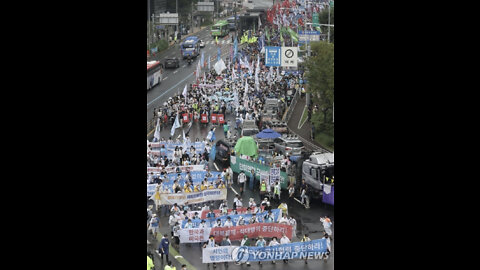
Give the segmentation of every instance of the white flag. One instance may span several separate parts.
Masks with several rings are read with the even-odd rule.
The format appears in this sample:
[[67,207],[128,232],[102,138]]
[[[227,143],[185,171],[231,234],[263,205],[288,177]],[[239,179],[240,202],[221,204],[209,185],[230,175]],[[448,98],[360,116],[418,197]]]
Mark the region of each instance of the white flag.
[[187,88],[188,84],[186,84],[182,93],[182,94],[185,98],[185,104],[187,104]]
[[223,60],[224,59],[220,59],[214,66],[214,68],[216,72],[216,73],[220,75],[223,71],[224,70],[226,69],[226,66]]
[[154,135],[154,138],[156,138],[158,142],[159,140],[160,142],[160,118],[158,118],[157,121],[156,127]]
[[175,129],[180,127],[181,126],[178,118],[178,113],[177,113],[175,121],[173,127],[172,125],[171,133],[170,133],[172,137],[174,135],[175,131]]

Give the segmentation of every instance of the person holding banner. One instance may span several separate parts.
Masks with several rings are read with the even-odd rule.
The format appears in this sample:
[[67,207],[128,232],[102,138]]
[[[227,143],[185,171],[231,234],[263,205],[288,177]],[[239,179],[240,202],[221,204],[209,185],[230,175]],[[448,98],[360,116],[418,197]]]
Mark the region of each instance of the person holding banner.
[[[282,237],[280,240],[280,244],[287,244],[291,243],[290,239],[287,237],[285,233],[284,234],[283,232]],[[284,263],[288,263],[288,260],[286,259],[283,260]]]
[[[208,240],[207,241],[203,246],[203,248],[212,247],[217,247],[219,246],[215,243],[214,236],[212,235],[210,235]],[[216,263],[213,263],[213,267],[216,268]],[[209,266],[209,264],[207,264],[207,269]],[[220,221],[219,219],[218,221]]]
[[[266,241],[262,238],[264,237],[260,235],[258,238],[257,242],[256,243],[256,247],[265,247],[266,245]],[[258,264],[259,262],[259,265],[263,265],[262,264],[259,260]]]
[[[310,239],[308,234],[305,234],[301,241],[302,242],[309,242],[312,240]],[[307,258],[305,258],[305,264],[308,264]]]
[[[240,246],[251,246],[251,243],[247,235],[244,235],[243,240],[242,238]],[[250,264],[247,260],[246,265],[249,266],[250,266]],[[238,263],[238,262],[234,264],[239,265],[244,264],[242,263]]]
[[[271,247],[273,247],[279,245],[278,240],[277,242],[277,237],[273,237],[268,246]],[[272,261],[272,264],[276,264],[276,262],[274,261]]]
[[[230,240],[229,237],[230,236],[225,236],[221,243],[220,242],[220,246],[230,246],[232,245]],[[224,262],[225,268],[228,268],[228,262]]]

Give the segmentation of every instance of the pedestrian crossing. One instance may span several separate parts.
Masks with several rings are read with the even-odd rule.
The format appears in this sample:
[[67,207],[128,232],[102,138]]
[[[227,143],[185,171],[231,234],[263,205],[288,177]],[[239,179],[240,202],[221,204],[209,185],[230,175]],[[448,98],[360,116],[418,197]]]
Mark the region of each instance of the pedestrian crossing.
[[[227,45],[232,43],[231,40],[232,39],[224,40],[222,39],[221,41],[219,38],[218,43],[218,44],[223,45]],[[210,45],[216,45],[216,44],[215,40],[211,40],[207,41],[204,41],[205,45],[205,46]]]

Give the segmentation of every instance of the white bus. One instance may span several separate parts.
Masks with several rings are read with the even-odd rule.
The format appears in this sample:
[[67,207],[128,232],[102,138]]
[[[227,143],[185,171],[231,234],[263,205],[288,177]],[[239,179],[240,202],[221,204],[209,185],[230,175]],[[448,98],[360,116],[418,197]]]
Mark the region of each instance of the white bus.
[[150,61],[152,62],[147,62],[147,91],[155,86],[161,82],[163,77],[163,65],[158,61]]

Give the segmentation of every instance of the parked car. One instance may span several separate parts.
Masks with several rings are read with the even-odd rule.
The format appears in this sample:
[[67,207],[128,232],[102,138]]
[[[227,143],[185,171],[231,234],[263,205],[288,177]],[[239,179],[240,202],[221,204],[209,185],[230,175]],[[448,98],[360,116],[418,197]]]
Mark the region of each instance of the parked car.
[[179,59],[175,57],[173,58],[166,58],[165,61],[165,65],[164,63],[165,68],[178,68],[179,66]]
[[274,139],[275,150],[279,153],[284,154],[282,155],[298,156],[302,155],[302,153],[305,149],[303,142],[296,137],[292,136],[283,136],[278,138]]

